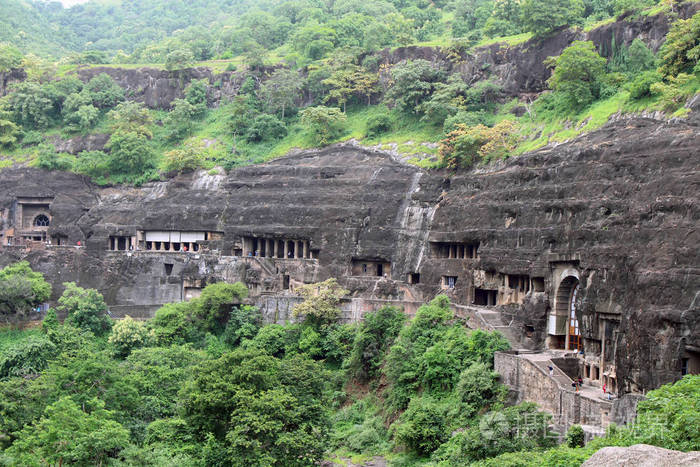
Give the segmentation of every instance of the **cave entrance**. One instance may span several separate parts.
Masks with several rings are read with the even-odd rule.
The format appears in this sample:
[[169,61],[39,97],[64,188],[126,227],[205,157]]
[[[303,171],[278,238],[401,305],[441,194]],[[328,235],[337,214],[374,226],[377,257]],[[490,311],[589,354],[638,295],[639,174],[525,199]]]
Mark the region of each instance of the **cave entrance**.
[[700,352],[693,351],[686,348],[683,356],[681,359],[681,373],[683,377],[687,374],[700,374]]
[[496,290],[485,289],[479,288],[474,288],[474,299],[473,304],[481,306],[495,306],[496,304],[498,291]]
[[[582,350],[583,341],[582,343],[580,324],[577,315],[578,303],[580,299],[580,283],[578,278],[573,276],[567,276],[560,284],[557,290],[556,297],[555,316],[565,318],[566,325],[563,333],[565,336],[563,348],[567,350],[573,350],[578,351]],[[556,348],[561,348],[561,339],[554,340],[557,344]]]

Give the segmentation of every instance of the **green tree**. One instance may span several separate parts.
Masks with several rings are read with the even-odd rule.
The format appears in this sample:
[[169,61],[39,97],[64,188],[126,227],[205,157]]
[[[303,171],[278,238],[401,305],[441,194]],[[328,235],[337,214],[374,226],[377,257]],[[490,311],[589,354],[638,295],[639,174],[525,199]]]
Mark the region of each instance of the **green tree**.
[[686,375],[681,380],[674,383],[665,385],[658,389],[647,393],[647,398],[638,404],[637,417],[634,428],[635,443],[645,443],[676,450],[689,451],[700,449],[700,432],[696,429],[698,425],[698,414],[700,414],[700,375]]
[[443,80],[443,73],[429,62],[422,59],[417,59],[394,66],[391,70],[392,83],[386,94],[387,98],[395,102],[400,109],[406,112],[418,113],[420,110],[420,105],[431,96],[437,83]]
[[558,29],[575,23],[581,20],[584,10],[584,5],[582,0],[560,0],[553,2],[546,0],[524,0],[521,6],[521,20],[524,30],[532,32],[535,37],[543,37],[548,35]]
[[303,82],[297,72],[289,69],[281,68],[275,71],[260,87],[260,96],[266,107],[271,111],[275,113],[281,111],[281,118],[285,119],[285,112],[287,108],[292,108],[299,99],[299,95]]
[[176,172],[181,173],[194,171],[202,167],[205,162],[207,157],[208,149],[202,141],[194,138],[190,138],[183,143],[181,147],[165,153],[162,167],[165,172]]
[[265,114],[264,113],[257,116],[251,123],[246,132],[246,139],[250,142],[256,142],[268,140],[275,140],[280,139],[287,135],[287,129],[283,121],[279,120],[275,115]]
[[404,324],[406,316],[399,308],[386,306],[381,308],[375,312],[365,314],[364,318],[355,337],[352,348],[352,352],[347,364],[348,371],[351,376],[363,382],[367,382],[376,378],[386,353]]
[[0,378],[6,378],[12,376],[30,377],[39,374],[48,364],[49,360],[55,357],[56,351],[56,347],[50,340],[43,336],[31,336],[26,339],[22,340],[3,350],[0,356]]
[[19,67],[22,61],[22,54],[17,48],[10,44],[6,43],[0,43],[0,72],[8,72],[11,70]]
[[588,105],[598,98],[600,94],[602,79],[605,75],[606,60],[598,54],[593,43],[589,41],[575,41],[564,50],[560,56],[552,59],[555,66],[554,72],[548,82],[551,87],[564,98],[569,108],[573,110],[578,110]]
[[132,175],[142,174],[155,168],[154,153],[145,135],[141,133],[126,131],[117,131],[111,135],[105,147],[110,150],[107,165],[112,175],[119,175],[123,174]]
[[11,149],[17,142],[21,134],[19,126],[12,121],[10,112],[0,108],[0,148]]
[[112,108],[125,99],[125,91],[116,83],[112,77],[105,73],[100,73],[85,84],[84,90],[91,98],[94,106],[101,109]]
[[165,66],[166,70],[171,71],[177,71],[192,67],[194,63],[194,57],[191,51],[183,48],[184,49],[177,49],[167,54],[165,61]]
[[99,292],[93,289],[86,289],[79,287],[73,282],[64,283],[65,289],[61,297],[59,298],[57,310],[67,314],[66,323],[88,330],[99,336],[109,332],[112,326],[112,322],[107,313],[108,310],[103,297]]
[[119,104],[107,114],[108,119],[110,123],[110,128],[113,133],[120,132],[127,132],[139,134],[151,139],[152,134],[149,128],[153,123],[152,117],[148,109],[144,108],[143,104],[133,101],[126,101]]
[[68,464],[81,466],[102,465],[110,458],[114,457],[129,444],[129,431],[115,421],[111,412],[104,409],[104,403],[96,398],[89,401],[89,409],[85,412],[69,397],[64,397],[47,407],[44,416],[35,424],[23,429],[17,440],[7,452],[17,465],[40,465],[46,463],[54,465]]
[[120,320],[116,321],[112,328],[108,341],[113,346],[116,356],[123,358],[127,356],[133,350],[150,344],[153,337],[153,333],[149,331],[145,323],[140,321],[136,321],[127,315],[126,317]]
[[419,455],[425,455],[434,451],[448,438],[447,423],[443,407],[427,398],[418,398],[411,401],[407,409],[393,426],[397,442],[404,445],[410,450]]
[[157,344],[163,346],[167,346],[175,344],[180,344],[194,340],[197,332],[193,323],[190,317],[190,311],[193,304],[186,302],[175,303],[167,304],[157,310],[154,318],[148,323],[152,330]]
[[7,266],[0,271],[0,313],[7,314],[25,314],[32,308],[48,300],[51,294],[51,286],[45,280],[43,274],[33,271],[30,267],[29,263],[25,261],[21,261]]
[[173,108],[168,113],[164,121],[167,131],[166,135],[169,140],[174,141],[180,140],[186,137],[193,131],[199,110],[196,106],[184,99],[176,99],[173,103]]
[[679,20],[672,24],[665,41],[660,51],[660,66],[658,70],[660,74],[666,78],[677,75],[681,73],[690,73],[697,64],[700,59],[700,11],[692,17],[686,20]]
[[255,337],[262,325],[262,313],[255,307],[247,305],[241,306],[234,306],[229,315],[228,320],[223,335],[223,339],[231,348],[235,348],[244,340],[248,340]]
[[222,463],[266,465],[310,465],[320,460],[326,447],[329,419],[326,407],[328,403],[327,372],[317,363],[299,356],[281,360],[256,350],[238,350],[222,355],[219,359],[206,361],[199,365],[181,392],[181,405],[184,418],[202,441],[210,434],[211,442],[225,446],[219,453]]
[[296,289],[296,292],[304,298],[304,301],[294,307],[293,312],[294,316],[301,316],[313,323],[324,323],[336,321],[341,312],[338,307],[342,298],[350,292],[344,289],[338,284],[336,279],[332,278],[319,283],[304,285]]
[[237,282],[232,284],[224,282],[220,282],[208,285],[203,289],[201,294],[194,304],[192,310],[192,316],[203,330],[210,331],[217,329],[230,311],[233,305],[237,304],[248,296],[248,290],[243,283]]
[[96,107],[92,105],[92,99],[85,93],[75,93],[69,95],[64,102],[62,110],[64,121],[68,128],[74,131],[85,131],[94,126],[99,116],[99,111]]
[[345,115],[338,109],[320,106],[308,107],[301,112],[301,121],[310,131],[315,143],[322,145],[326,145],[333,139],[339,136],[342,132],[347,119]]
[[195,109],[195,114],[198,118],[203,116],[206,112],[207,108],[207,85],[208,83],[206,79],[202,79],[198,80],[194,80],[189,84],[185,90],[185,98]]

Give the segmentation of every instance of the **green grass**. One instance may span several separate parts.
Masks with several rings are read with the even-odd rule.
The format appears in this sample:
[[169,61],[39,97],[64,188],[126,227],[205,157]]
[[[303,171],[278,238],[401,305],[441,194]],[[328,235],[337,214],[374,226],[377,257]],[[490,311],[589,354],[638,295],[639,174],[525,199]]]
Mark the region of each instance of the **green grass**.
[[616,19],[615,17],[611,17],[606,19],[601,20],[591,23],[587,24],[583,27],[585,32],[589,32],[607,24],[613,23],[617,20]]
[[499,43],[503,43],[508,45],[513,46],[524,43],[532,38],[532,33],[527,32],[520,34],[502,37],[489,38],[485,38],[480,41],[475,47],[482,47],[490,45]]

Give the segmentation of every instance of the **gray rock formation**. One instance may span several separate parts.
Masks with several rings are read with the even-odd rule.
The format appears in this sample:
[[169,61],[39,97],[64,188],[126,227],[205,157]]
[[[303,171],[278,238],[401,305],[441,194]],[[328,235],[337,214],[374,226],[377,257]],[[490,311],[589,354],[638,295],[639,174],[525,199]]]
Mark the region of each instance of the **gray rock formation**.
[[603,448],[598,451],[581,466],[584,467],[647,467],[670,466],[695,466],[700,465],[700,451],[685,452],[670,450],[654,446],[643,444],[638,444],[628,447],[607,447]]

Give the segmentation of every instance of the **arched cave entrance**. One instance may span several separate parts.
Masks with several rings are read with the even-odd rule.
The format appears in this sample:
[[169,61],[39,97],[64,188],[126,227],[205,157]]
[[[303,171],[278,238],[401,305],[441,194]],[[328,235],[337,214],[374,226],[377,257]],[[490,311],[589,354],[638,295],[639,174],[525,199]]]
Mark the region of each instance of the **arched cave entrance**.
[[556,299],[556,308],[555,313],[559,316],[566,316],[566,335],[563,348],[567,350],[581,350],[583,343],[581,336],[580,324],[577,315],[577,309],[580,298],[580,283],[577,277],[571,276],[567,276],[560,284],[557,290]]

